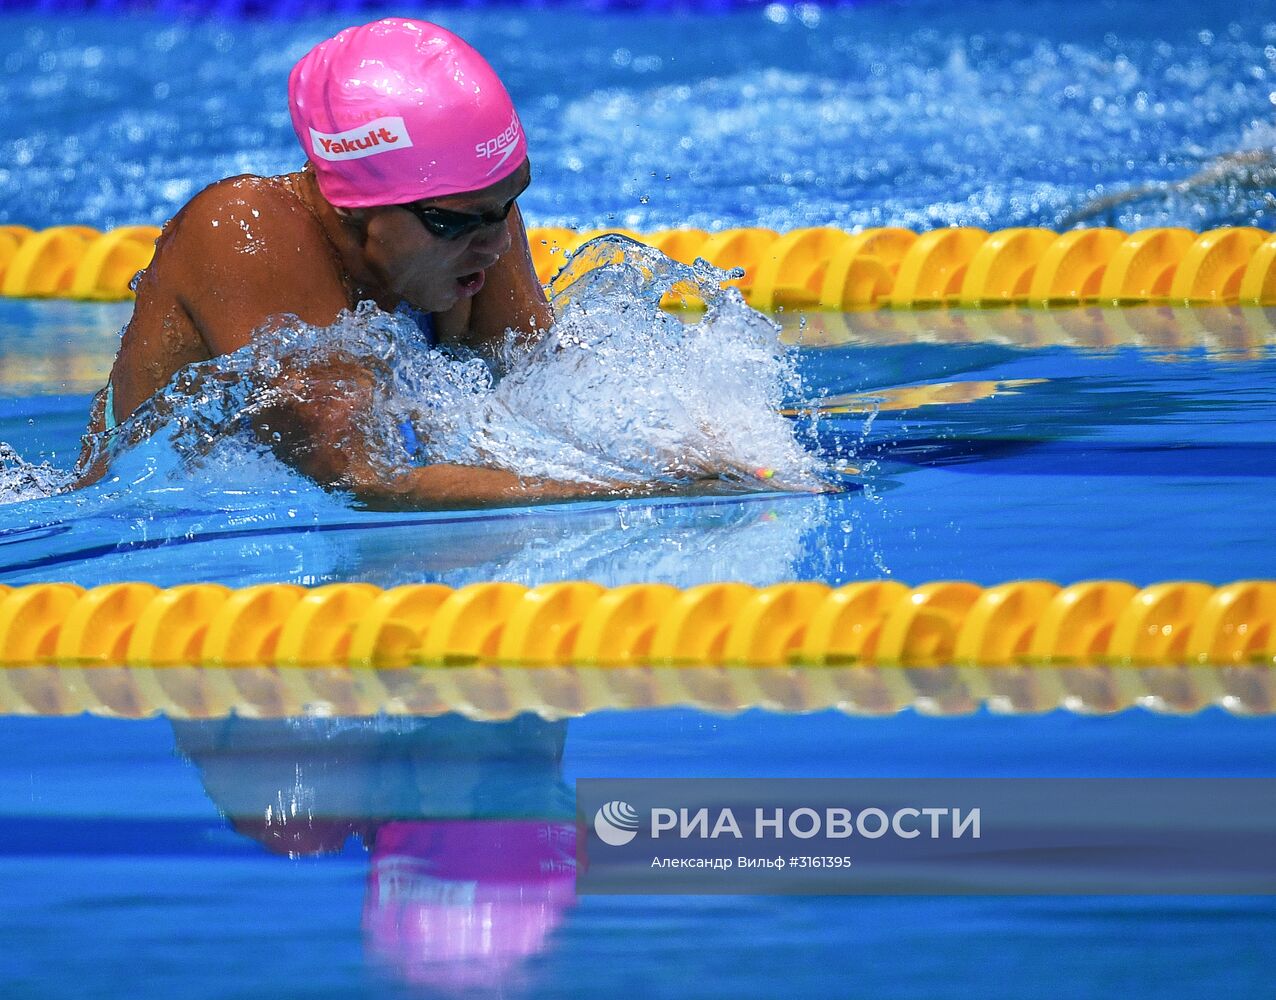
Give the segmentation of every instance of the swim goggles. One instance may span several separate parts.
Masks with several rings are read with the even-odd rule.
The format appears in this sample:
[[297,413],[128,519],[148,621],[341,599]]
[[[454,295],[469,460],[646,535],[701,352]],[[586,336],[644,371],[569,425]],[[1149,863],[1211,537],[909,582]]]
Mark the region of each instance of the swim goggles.
[[526,190],[526,186],[500,209],[483,213],[468,213],[433,207],[423,207],[414,203],[402,204],[398,206],[415,216],[430,233],[444,240],[457,240],[482,228],[504,222],[508,217],[517,199]]

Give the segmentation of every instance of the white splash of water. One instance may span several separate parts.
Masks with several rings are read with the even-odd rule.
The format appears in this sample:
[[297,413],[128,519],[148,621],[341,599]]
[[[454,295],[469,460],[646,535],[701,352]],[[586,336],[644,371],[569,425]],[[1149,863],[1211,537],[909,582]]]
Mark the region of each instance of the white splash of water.
[[7,444],[0,442],[0,506],[50,496],[69,486],[74,477],[70,472],[57,469],[45,463],[27,463]]
[[[682,484],[715,480],[726,487],[806,489],[818,488],[817,462],[795,442],[792,424],[778,413],[786,393],[798,389],[792,350],[779,343],[777,325],[747,306],[737,290],[720,288],[729,275],[702,262],[689,268],[623,236],[601,237],[582,248],[554,284],[555,325],[531,347],[508,340],[496,366],[505,373],[497,383],[478,386],[464,379],[435,379],[424,391],[426,460],[497,466],[555,479],[634,483],[659,482]],[[661,296],[670,292],[695,293],[707,303],[704,315],[690,324],[659,308]]]

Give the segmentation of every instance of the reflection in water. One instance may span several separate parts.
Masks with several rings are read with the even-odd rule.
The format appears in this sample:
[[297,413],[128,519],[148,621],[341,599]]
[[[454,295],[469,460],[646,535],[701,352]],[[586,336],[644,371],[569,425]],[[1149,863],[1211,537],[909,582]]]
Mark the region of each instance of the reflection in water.
[[503,723],[476,723],[460,717],[249,720],[233,716],[213,722],[173,722],[178,749],[197,766],[206,791],[234,829],[274,852],[296,858],[340,852],[354,836],[370,851],[370,862],[363,911],[366,953],[371,962],[403,981],[455,993],[529,986],[528,961],[549,947],[551,934],[575,902],[575,820],[571,795],[559,776],[567,724],[524,715]]
[[1004,395],[1013,395],[1025,387],[1045,383],[1045,379],[1011,379],[944,382],[899,388],[889,388],[868,392],[828,395],[809,408],[794,408],[783,411],[786,415],[813,412],[824,414],[857,414],[909,410],[924,406],[953,405],[974,402]]
[[1220,361],[1263,360],[1276,340],[1276,308],[1244,306],[1182,306],[1149,304],[1114,308],[1091,305],[1051,308],[892,310],[882,309],[851,313],[796,313],[780,317],[783,341],[812,348],[846,345],[881,346],[913,344],[997,344],[1026,349],[1064,347],[1090,351],[1106,351],[1125,346],[1160,352],[1165,361],[1187,352],[1203,350],[1209,358]]
[[523,978],[523,961],[547,948],[549,935],[562,922],[565,911],[575,903],[575,828],[574,824],[526,821],[395,821],[379,827],[374,836],[371,867],[363,919],[369,955],[410,982],[460,988],[509,986]]
[[197,495],[160,490],[150,494],[125,491],[101,505],[95,517],[70,517],[41,501],[22,505],[24,522],[0,528],[0,579],[10,584],[66,579],[88,586],[128,579],[167,585],[189,582],[220,582],[235,586],[288,581],[307,586],[357,579],[384,587],[432,581],[453,586],[496,579],[532,585],[561,579],[588,579],[608,586],[657,580],[680,586],[735,579],[764,586],[793,576],[808,536],[823,529],[829,515],[829,495],[763,494],[734,498],[666,498],[491,511],[394,515],[359,514],[310,502],[311,497],[282,496],[274,507],[262,507],[261,496],[209,489]]

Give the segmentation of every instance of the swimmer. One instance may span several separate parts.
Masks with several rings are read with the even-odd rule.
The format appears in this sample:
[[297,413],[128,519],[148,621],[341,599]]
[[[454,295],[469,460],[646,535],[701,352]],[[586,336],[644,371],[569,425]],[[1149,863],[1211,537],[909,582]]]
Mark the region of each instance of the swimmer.
[[[93,400],[89,432],[110,432],[186,366],[233,352],[290,315],[315,326],[330,326],[341,312],[369,299],[388,312],[405,303],[429,318],[421,323],[436,343],[483,351],[500,343],[509,329],[528,339],[549,328],[553,317],[535,272],[517,200],[532,180],[524,132],[507,91],[487,62],[463,40],[434,24],[410,19],[388,19],[342,31],[306,54],[290,72],[289,99],[292,122],[309,162],[298,172],[275,177],[237,176],[217,182],[197,194],[164,229],[151,264],[136,285],[136,303],[106,387]],[[372,377],[354,362],[330,361],[320,371],[308,367],[304,391],[283,376],[282,395],[292,399],[259,416],[281,458],[326,488],[348,491],[365,504],[384,509],[420,509],[562,500],[627,492],[624,488],[524,478],[503,470],[440,463],[386,473],[374,462],[359,422],[371,405]],[[85,486],[105,474],[100,459],[79,481]]]
[[1113,225],[1120,209],[1146,199],[1171,195],[1182,195],[1228,187],[1243,191],[1262,191],[1269,204],[1276,208],[1276,200],[1269,190],[1276,186],[1276,149],[1254,149],[1229,153],[1216,157],[1197,173],[1181,181],[1149,183],[1093,200],[1058,220],[1059,229],[1065,229],[1099,220],[1109,225]]

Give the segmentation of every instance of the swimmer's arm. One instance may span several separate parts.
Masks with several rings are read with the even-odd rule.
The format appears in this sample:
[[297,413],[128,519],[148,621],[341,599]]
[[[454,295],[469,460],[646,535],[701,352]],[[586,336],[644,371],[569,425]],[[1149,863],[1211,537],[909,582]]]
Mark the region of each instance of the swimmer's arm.
[[1170,192],[1184,194],[1202,187],[1228,182],[1234,183],[1245,189],[1259,189],[1272,184],[1271,172],[1276,163],[1273,151],[1260,149],[1229,153],[1216,157],[1197,173],[1177,182],[1159,182],[1140,185],[1117,193],[1092,200],[1085,205],[1060,219],[1059,228],[1066,228],[1104,216],[1110,217],[1117,209],[1155,195],[1163,195]]
[[410,469],[388,480],[376,476],[358,477],[346,486],[362,504],[371,509],[398,510],[461,509],[485,506],[514,506],[626,495],[637,495],[637,491],[627,491],[601,484],[572,483],[525,477],[503,470],[448,464],[439,464]]
[[369,508],[391,510],[429,510],[529,504],[646,493],[649,489],[521,477],[505,470],[444,463],[421,467],[390,469],[374,459],[366,418],[375,406],[374,378],[366,369],[346,362],[334,360],[283,373],[268,388],[274,403],[263,404],[255,418],[259,435],[288,463],[327,489],[347,491]]

